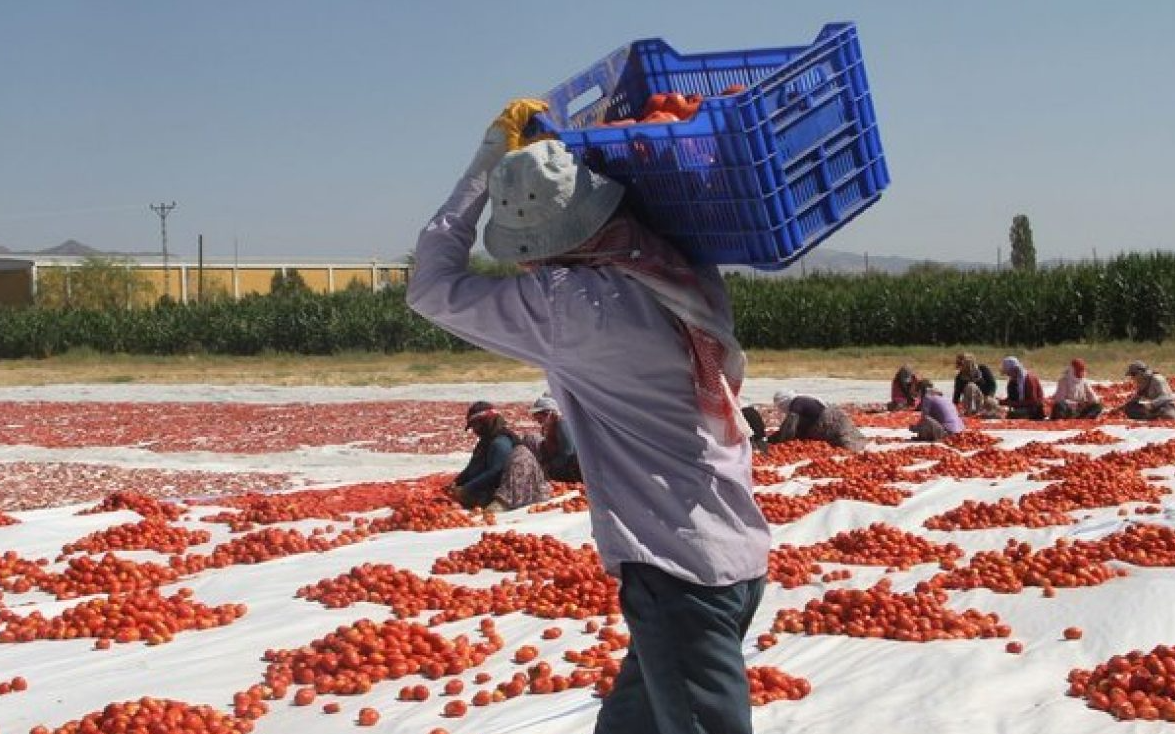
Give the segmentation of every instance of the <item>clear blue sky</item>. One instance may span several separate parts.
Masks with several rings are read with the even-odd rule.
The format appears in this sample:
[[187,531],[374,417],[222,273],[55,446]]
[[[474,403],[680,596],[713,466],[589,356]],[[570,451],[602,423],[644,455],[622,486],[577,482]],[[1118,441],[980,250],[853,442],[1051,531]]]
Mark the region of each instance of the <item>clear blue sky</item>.
[[822,246],[844,250],[925,258],[993,261],[1016,212],[1030,215],[1040,259],[1108,254],[1125,249],[1175,249],[1175,1],[1153,0],[1114,3],[1095,0],[948,2],[793,0],[518,2],[384,0],[205,2],[0,0],[0,246],[38,250],[72,237],[104,249],[153,250],[159,247],[158,218],[146,208],[150,202],[179,202],[168,220],[170,250],[193,256],[197,233],[203,233],[209,256],[231,257],[234,236],[244,257],[398,258],[412,249],[417,233],[463,168],[489,120],[509,97],[543,93],[621,44],[660,35],[682,52],[806,45],[827,21],[857,22],[893,183],[880,202]]

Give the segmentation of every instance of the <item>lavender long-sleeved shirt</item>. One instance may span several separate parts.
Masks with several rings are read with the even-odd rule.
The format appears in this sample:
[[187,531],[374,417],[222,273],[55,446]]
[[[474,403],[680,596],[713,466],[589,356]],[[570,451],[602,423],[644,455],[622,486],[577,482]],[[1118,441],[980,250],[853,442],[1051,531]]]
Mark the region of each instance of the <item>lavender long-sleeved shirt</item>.
[[953,402],[937,392],[928,392],[922,396],[920,406],[921,413],[934,419],[941,424],[948,433],[955,434],[963,431],[965,426]]
[[[697,405],[689,355],[674,318],[658,302],[650,290],[615,267],[542,267],[531,273],[503,279],[468,272],[469,251],[475,240],[477,221],[486,203],[485,175],[467,174],[418,238],[415,270],[408,289],[409,307],[445,329],[481,347],[544,368],[552,394],[572,429],[588,494],[593,533],[606,569],[618,576],[621,562],[646,562],[687,581],[711,586],[725,585],[764,575],[770,542],[768,525],[752,497],[750,442],[723,447],[705,427]],[[716,268],[698,268],[699,277],[729,323],[732,318],[725,290]]]

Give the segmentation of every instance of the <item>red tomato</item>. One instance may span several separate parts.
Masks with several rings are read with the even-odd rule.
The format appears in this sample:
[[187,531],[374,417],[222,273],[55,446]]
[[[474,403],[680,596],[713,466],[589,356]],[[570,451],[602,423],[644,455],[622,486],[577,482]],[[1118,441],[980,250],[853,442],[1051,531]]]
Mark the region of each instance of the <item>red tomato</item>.
[[311,687],[300,688],[295,694],[294,703],[297,706],[303,706],[308,705],[314,701],[316,693],[315,689]]
[[641,117],[644,118],[655,112],[662,110],[666,102],[667,95],[663,93],[655,93],[648,98],[642,110]]
[[666,96],[666,100],[661,109],[664,111],[676,116],[680,119],[686,119],[691,116],[693,111],[697,108],[691,108],[690,104],[682,94],[678,93],[673,93]]

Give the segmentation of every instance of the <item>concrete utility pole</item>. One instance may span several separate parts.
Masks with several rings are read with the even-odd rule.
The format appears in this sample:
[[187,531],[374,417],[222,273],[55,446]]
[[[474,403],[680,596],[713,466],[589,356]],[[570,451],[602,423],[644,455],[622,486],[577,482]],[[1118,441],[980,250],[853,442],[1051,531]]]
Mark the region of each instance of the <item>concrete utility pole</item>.
[[233,275],[233,295],[234,301],[239,300],[240,296],[239,285],[239,245],[238,238],[234,235],[234,252]]
[[204,279],[203,237],[200,233],[198,236],[198,286],[197,303],[203,303]]
[[166,217],[176,206],[174,200],[170,205],[162,203],[156,205],[152,204],[148,206],[159,216],[161,224],[162,253],[163,263],[165,296],[170,297],[170,286],[169,263],[167,244]]

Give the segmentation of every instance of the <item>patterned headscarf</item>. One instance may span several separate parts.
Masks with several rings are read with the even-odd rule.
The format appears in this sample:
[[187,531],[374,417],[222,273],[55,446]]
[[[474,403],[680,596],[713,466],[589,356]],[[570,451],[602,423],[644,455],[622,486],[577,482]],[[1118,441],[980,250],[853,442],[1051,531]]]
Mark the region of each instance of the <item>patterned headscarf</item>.
[[575,264],[594,266],[614,266],[650,289],[658,301],[678,319],[691,356],[695,391],[699,408],[720,445],[733,445],[745,440],[751,432],[739,408],[738,397],[744,377],[746,358],[730,327],[707,297],[700,281],[683,254],[627,214],[620,214],[609,221],[591,238],[573,251]]
[[973,354],[969,353],[960,353],[956,355],[956,364],[961,374],[971,381],[977,381],[981,379],[981,374],[978,368],[977,360]]

